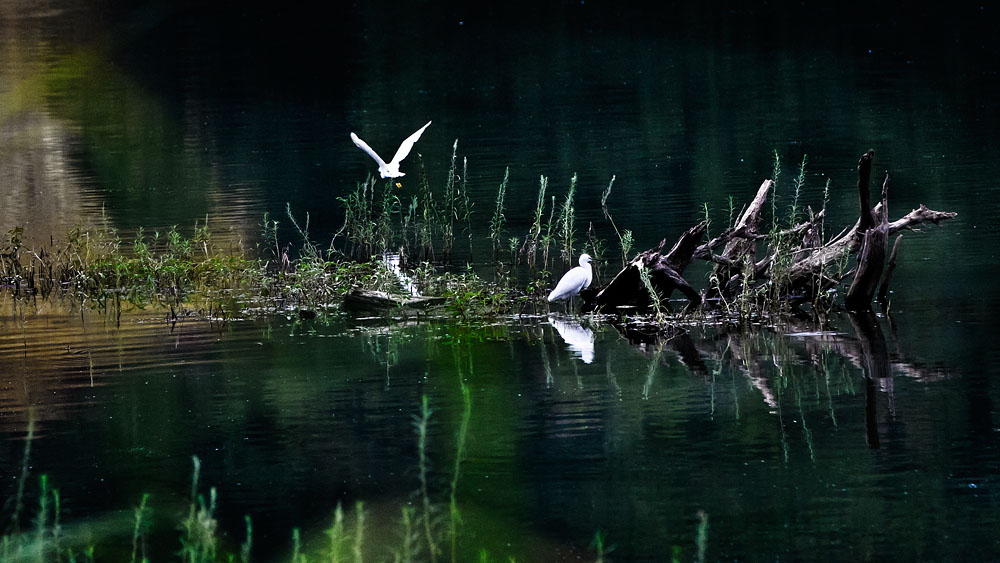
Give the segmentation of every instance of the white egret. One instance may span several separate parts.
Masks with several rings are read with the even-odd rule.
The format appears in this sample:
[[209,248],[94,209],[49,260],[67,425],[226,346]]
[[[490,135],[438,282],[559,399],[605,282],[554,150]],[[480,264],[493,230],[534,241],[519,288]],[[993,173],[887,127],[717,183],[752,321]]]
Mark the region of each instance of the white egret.
[[586,253],[580,255],[579,262],[579,266],[570,269],[559,281],[556,286],[549,294],[547,300],[550,302],[566,299],[571,301],[573,296],[577,295],[582,289],[589,287],[593,277],[593,271],[591,265],[592,258]]
[[413,146],[423,132],[431,123],[430,121],[404,140],[399,147],[392,160],[387,163],[366,143],[355,134],[351,132],[350,136],[355,145],[362,149],[378,163],[378,168],[381,178],[394,178],[406,175],[399,170],[400,163],[410,152]]

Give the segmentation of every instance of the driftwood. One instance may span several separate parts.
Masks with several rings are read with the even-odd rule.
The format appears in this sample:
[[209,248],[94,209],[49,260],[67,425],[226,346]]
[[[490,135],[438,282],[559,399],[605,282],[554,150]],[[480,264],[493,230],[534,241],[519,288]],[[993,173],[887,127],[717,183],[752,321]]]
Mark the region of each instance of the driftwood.
[[[874,150],[869,150],[859,160],[858,175],[859,218],[855,224],[826,242],[820,236],[826,213],[824,208],[815,213],[809,208],[809,219],[778,233],[760,234],[759,227],[762,209],[774,186],[771,180],[764,180],[751,202],[739,216],[734,226],[708,242],[697,244],[708,226],[701,222],[682,234],[670,251],[663,254],[666,238],[656,247],[639,254],[604,287],[583,293],[584,310],[613,310],[625,308],[646,308],[652,302],[639,275],[640,267],[648,270],[654,290],[665,300],[676,288],[680,290],[692,305],[700,304],[703,298],[683,277],[683,272],[693,258],[712,262],[714,283],[703,292],[707,300],[718,296],[729,300],[752,284],[755,289],[768,284],[768,295],[793,303],[808,301],[819,292],[839,284],[843,280],[831,267],[852,254],[860,253],[859,263],[845,301],[848,309],[858,311],[869,310],[880,280],[887,286],[892,270],[884,271],[889,237],[903,230],[956,217],[957,213],[932,210],[923,205],[891,223],[888,217],[888,173],[883,183],[882,200],[872,208],[869,185]],[[757,260],[758,245],[762,241],[769,243],[766,255]],[[790,246],[787,241],[802,241]]]
[[600,309],[607,311],[622,308],[647,308],[651,300],[640,277],[640,269],[647,269],[652,287],[665,299],[676,289],[680,290],[690,302],[697,304],[701,302],[701,296],[682,276],[684,270],[692,260],[699,241],[703,237],[707,227],[706,222],[701,222],[684,233],[667,253],[662,253],[667,239],[662,240],[658,246],[639,254],[606,285],[590,298],[584,294],[580,295],[585,298],[584,311]]
[[[757,240],[759,239],[759,224],[763,206],[768,194],[773,188],[773,181],[768,179],[762,183],[750,204],[739,216],[733,228],[725,232],[715,241],[710,241],[703,252],[707,252],[707,258],[715,263],[713,274],[720,282],[719,286],[709,287],[705,294],[707,298],[718,297],[720,288],[725,292],[738,292],[743,264],[741,260],[746,257],[753,261],[756,253]],[[725,246],[718,256],[711,256],[711,248],[721,240],[725,240]]]
[[884,272],[877,296],[877,300],[881,303],[885,303],[888,301],[887,294],[889,285],[896,266],[896,259],[903,235],[897,236]]
[[344,297],[344,307],[356,311],[383,312],[392,312],[396,311],[411,312],[427,309],[445,303],[445,298],[441,297],[413,296],[396,295],[380,291],[360,290],[355,290]]
[[[879,213],[880,220],[877,225],[872,224],[864,233],[855,276],[846,295],[845,304],[849,310],[860,311],[869,310],[879,282],[882,278],[888,245],[888,222],[887,191],[889,179],[887,174],[882,189],[882,207]],[[871,209],[863,207],[859,224],[862,228],[868,221],[874,221]],[[864,194],[860,199],[864,203],[867,198]],[[871,149],[866,155],[873,155]]]

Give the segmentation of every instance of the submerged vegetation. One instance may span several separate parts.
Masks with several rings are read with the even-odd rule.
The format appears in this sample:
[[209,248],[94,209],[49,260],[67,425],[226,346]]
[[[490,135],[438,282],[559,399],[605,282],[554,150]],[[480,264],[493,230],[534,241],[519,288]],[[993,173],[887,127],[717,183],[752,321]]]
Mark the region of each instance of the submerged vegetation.
[[[213,563],[221,561],[239,561],[248,563],[254,559],[253,519],[244,515],[245,529],[241,540],[222,531],[217,514],[220,501],[216,487],[210,487],[206,494],[201,487],[201,459],[192,455],[191,485],[186,510],[177,514],[172,533],[153,524],[153,515],[158,509],[148,493],[142,494],[133,510],[131,519],[123,524],[129,528],[131,541],[127,550],[114,543],[107,545],[94,544],[88,536],[68,532],[62,519],[64,507],[58,489],[52,487],[46,474],[38,476],[37,504],[31,528],[22,526],[21,519],[28,510],[24,499],[30,495],[24,486],[29,480],[30,454],[34,433],[33,417],[29,419],[19,484],[10,514],[3,514],[9,523],[0,541],[0,562],[56,561],[77,563],[105,560],[151,561],[178,560],[187,563]],[[462,533],[463,521],[457,493],[472,411],[469,389],[461,379],[463,355],[457,351],[455,357],[464,406],[456,439],[456,453],[445,501],[437,500],[438,493],[429,486],[428,429],[433,413],[426,396],[422,398],[419,412],[413,418],[417,447],[418,482],[414,500],[396,506],[395,533],[388,536],[381,530],[374,534],[365,527],[371,511],[362,500],[354,503],[353,516],[349,516],[339,501],[334,509],[327,528],[310,532],[304,537],[301,528],[291,528],[291,562],[298,563],[317,561],[343,562],[386,561],[467,561],[471,556],[483,563],[494,561],[515,562],[514,556],[496,556],[484,548],[471,545]],[[696,544],[699,562],[704,560],[707,517],[699,513],[702,523],[698,526]],[[591,546],[596,561],[603,561],[608,549],[599,530]],[[164,552],[162,545],[172,546]],[[680,548],[675,546],[675,557]]]

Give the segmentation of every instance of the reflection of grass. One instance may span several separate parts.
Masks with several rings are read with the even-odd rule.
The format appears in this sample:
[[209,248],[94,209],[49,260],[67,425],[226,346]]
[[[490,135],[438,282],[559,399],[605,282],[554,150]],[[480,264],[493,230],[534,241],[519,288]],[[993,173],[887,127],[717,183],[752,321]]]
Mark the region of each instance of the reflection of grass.
[[[317,561],[361,563],[367,561],[437,561],[443,557],[443,545],[450,545],[450,562],[472,560],[473,553],[478,561],[514,561],[513,558],[492,558],[486,550],[470,547],[468,552],[461,550],[462,530],[457,497],[458,480],[472,411],[468,387],[460,376],[464,405],[456,441],[458,447],[448,495],[449,524],[445,527],[436,516],[444,507],[434,499],[429,485],[428,428],[433,413],[425,395],[422,399],[419,413],[415,418],[418,452],[420,510],[406,503],[400,506],[397,539],[393,540],[388,536],[368,533],[366,527],[369,511],[361,500],[355,503],[352,523],[339,503],[334,510],[331,524],[313,538],[296,527],[291,532],[291,561],[298,563]],[[149,494],[143,494],[131,520],[121,520],[111,534],[131,538],[131,550],[121,553],[122,545],[94,543],[90,540],[64,534],[60,520],[62,508],[58,490],[50,488],[48,477],[43,474],[39,479],[38,502],[34,530],[24,531],[14,527],[0,539],[0,562],[52,561],[71,562],[113,559],[118,554],[136,561],[163,560],[165,553],[148,554],[148,536],[151,530]],[[249,516],[245,517],[245,538],[235,551],[231,546],[233,541],[228,532],[222,529],[216,515],[219,499],[215,487],[210,487],[207,496],[200,491],[201,460],[194,456],[188,507],[174,529],[181,550],[168,554],[185,563],[212,563],[220,561],[251,561],[253,553],[253,527]],[[599,562],[609,551],[598,532],[594,546]],[[25,450],[25,460],[27,464],[32,438],[30,433]],[[462,355],[456,347],[455,362],[463,362]],[[168,530],[154,530],[159,534],[168,534]],[[15,520],[21,510],[17,509],[12,516]],[[470,356],[469,375],[473,376]]]

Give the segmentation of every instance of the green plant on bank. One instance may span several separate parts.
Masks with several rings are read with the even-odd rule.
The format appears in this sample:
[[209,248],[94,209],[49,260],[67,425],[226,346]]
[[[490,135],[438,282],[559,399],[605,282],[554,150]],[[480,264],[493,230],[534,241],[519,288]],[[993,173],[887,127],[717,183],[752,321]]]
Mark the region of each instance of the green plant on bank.
[[[354,288],[399,292],[400,282],[380,263],[384,252],[399,252],[404,264],[433,262],[436,248],[450,261],[458,231],[468,233],[471,254],[473,243],[473,207],[467,183],[468,161],[458,159],[456,141],[444,190],[434,191],[419,156],[414,190],[403,200],[400,181],[377,182],[371,176],[341,199],[345,221],[324,250],[310,236],[310,213],[296,218],[288,204],[284,210],[293,235],[291,242],[282,240],[278,221],[265,213],[256,252],[220,248],[214,241],[207,221],[196,221],[190,236],[176,226],[161,231],[139,228],[127,238],[105,220],[102,227],[77,227],[62,242],[31,250],[24,248],[22,227],[11,228],[0,242],[0,292],[17,295],[71,294],[99,308],[156,304],[185,307],[193,294],[215,311],[225,299],[229,314],[241,310],[261,314],[291,307],[324,309],[335,305]],[[577,251],[585,251],[600,260],[608,250],[592,221],[579,250],[575,223],[576,173],[560,205],[548,189],[548,178],[541,175],[531,224],[523,238],[505,236],[505,202],[511,174],[507,168],[498,189],[488,235],[495,254],[509,256],[510,268],[497,261],[493,281],[484,280],[472,271],[430,272],[420,281],[423,294],[447,297],[450,313],[466,319],[521,310],[533,298],[539,306],[551,279],[550,249],[558,248],[563,261],[572,265]],[[709,286],[719,288],[724,310],[742,319],[779,317],[790,312],[789,273],[798,256],[826,238],[822,220],[807,210],[814,229],[805,242],[794,228],[806,210],[800,203],[805,183],[807,158],[801,158],[786,213],[778,215],[777,194],[772,194],[771,230],[765,237],[768,253],[755,269],[753,263],[731,263],[726,279],[709,278]],[[802,295],[791,296],[820,313],[833,308],[835,294],[828,292],[842,277],[850,258],[844,253],[840,259],[822,266]],[[605,219],[618,238],[623,266],[633,252],[633,233],[616,225],[607,206],[616,179],[613,175],[600,199]],[[526,290],[513,288],[522,261],[530,268]],[[781,159],[775,150],[772,175],[781,178]],[[731,196],[728,211],[730,228],[737,212]],[[830,200],[828,181],[822,207]],[[707,204],[703,209],[704,219],[711,220]]]
[[428,287],[428,294],[433,295],[439,295],[447,298],[447,309],[455,316],[468,320],[480,317],[497,315],[509,312],[514,304],[510,301],[515,295],[506,289],[495,284],[487,282],[471,271],[460,273],[446,272],[438,276]]

